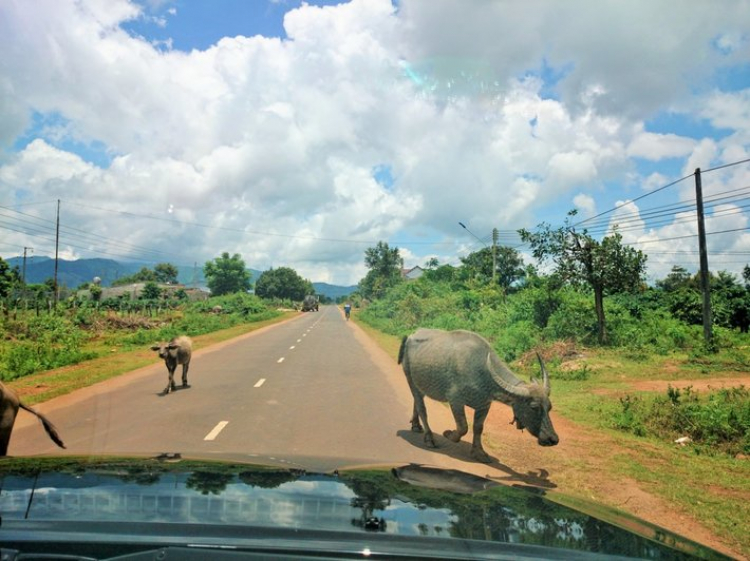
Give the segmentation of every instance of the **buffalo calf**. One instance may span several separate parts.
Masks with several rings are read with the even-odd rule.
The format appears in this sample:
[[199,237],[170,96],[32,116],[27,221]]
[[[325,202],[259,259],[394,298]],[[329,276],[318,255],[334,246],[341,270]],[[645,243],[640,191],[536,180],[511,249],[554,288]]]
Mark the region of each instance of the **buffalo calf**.
[[160,358],[164,359],[169,374],[168,383],[164,391],[165,395],[175,389],[174,373],[178,365],[182,365],[182,387],[188,387],[187,375],[192,352],[192,342],[190,338],[186,336],[179,336],[166,343],[162,343],[152,346],[151,350],[157,351]]

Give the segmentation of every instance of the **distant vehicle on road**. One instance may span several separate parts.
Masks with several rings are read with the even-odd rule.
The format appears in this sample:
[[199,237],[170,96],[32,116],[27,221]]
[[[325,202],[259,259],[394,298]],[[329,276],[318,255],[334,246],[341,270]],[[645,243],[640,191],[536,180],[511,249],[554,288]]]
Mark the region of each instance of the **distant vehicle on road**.
[[319,311],[319,298],[314,295],[306,295],[303,301],[302,308],[302,312],[315,311]]

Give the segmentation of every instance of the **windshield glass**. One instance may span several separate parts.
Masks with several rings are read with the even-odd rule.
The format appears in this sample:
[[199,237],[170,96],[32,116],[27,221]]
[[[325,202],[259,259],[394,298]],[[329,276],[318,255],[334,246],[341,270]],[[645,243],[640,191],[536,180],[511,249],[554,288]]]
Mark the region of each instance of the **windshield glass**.
[[[179,476],[157,473],[154,503],[189,496],[202,476],[184,463],[203,460],[225,466],[230,479],[217,481],[222,500],[260,484],[243,482],[244,469],[294,476],[293,493],[268,495],[294,513],[306,501],[300,490],[348,503],[349,531],[395,533],[396,519],[411,521],[409,537],[485,540],[478,532],[461,530],[452,500],[403,495],[408,484],[437,493],[464,493],[450,475],[427,484],[407,478],[387,501],[359,519],[361,492],[325,477],[366,469],[395,479],[391,468],[420,465],[483,478],[471,494],[519,487],[487,511],[488,527],[510,520],[521,542],[572,550],[650,557],[649,550],[592,546],[592,534],[571,535],[580,515],[693,555],[749,556],[750,458],[750,225],[750,11],[745,0],[634,2],[434,0],[11,0],[0,2],[0,451],[0,506],[21,521],[64,518],[67,510],[43,509],[45,494],[66,505],[79,466],[80,483],[111,496],[110,480],[84,471],[95,460],[182,466]],[[295,519],[296,527],[324,531],[315,515]],[[486,540],[512,543],[516,534],[503,529]],[[282,525],[282,507],[263,520]],[[121,503],[109,520],[127,519]],[[239,516],[218,522],[259,524]]]

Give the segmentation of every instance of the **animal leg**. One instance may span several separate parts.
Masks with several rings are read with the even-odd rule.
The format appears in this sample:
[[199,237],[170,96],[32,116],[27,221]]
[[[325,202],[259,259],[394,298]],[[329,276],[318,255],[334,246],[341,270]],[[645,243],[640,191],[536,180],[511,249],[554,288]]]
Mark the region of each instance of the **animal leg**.
[[414,406],[418,413],[419,420],[421,419],[424,429],[424,441],[427,446],[433,448],[437,447],[434,440],[433,434],[428,424],[426,408],[423,396],[417,392],[413,392],[414,398]]
[[175,389],[174,376],[174,372],[175,368],[170,368],[172,369],[168,369],[169,374],[167,387],[165,388],[164,393],[167,394],[171,391]]
[[184,387],[188,387],[187,376],[189,366],[189,362],[184,364],[183,363],[182,378],[182,386]]
[[485,463],[490,463],[492,459],[484,450],[482,444],[482,434],[485,420],[489,412],[491,403],[475,409],[473,432],[473,441],[471,455],[475,460]]
[[444,431],[443,435],[453,442],[459,442],[463,436],[468,433],[468,425],[463,404],[454,403],[450,403],[451,410],[456,422],[456,431],[448,430]]
[[419,416],[416,404],[416,399],[415,401],[413,411],[413,415],[411,419],[411,428],[412,432],[418,432],[420,433],[424,431],[419,419]]

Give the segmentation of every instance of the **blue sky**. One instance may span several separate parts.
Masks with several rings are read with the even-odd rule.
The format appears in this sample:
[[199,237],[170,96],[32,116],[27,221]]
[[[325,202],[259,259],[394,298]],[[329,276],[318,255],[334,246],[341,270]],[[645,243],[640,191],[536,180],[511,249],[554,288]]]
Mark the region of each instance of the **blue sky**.
[[[435,258],[449,264],[482,246],[459,222],[483,240],[495,228],[509,232],[547,222],[558,226],[573,207],[583,221],[694,172],[744,160],[750,156],[750,19],[742,1],[721,0],[722,9],[677,1],[654,2],[540,2],[533,12],[514,2],[390,0],[317,1],[163,0],[41,0],[41,7],[13,1],[0,6],[1,83],[0,130],[1,256],[14,256],[32,244],[39,254],[50,254],[49,220],[58,197],[67,223],[63,256],[201,263],[224,251],[240,253],[251,268],[289,265],[311,280],[343,284],[355,283],[364,275],[363,250],[381,239],[400,247],[407,267]],[[604,234],[609,219],[626,221],[625,240],[649,252],[649,278],[664,276],[675,263],[696,269],[695,224],[689,216],[693,185],[689,179],[586,224]],[[709,238],[710,266],[739,272],[750,250],[745,188],[750,187],[750,165],[741,164],[704,175],[704,190],[710,201],[708,231],[734,231]]]

